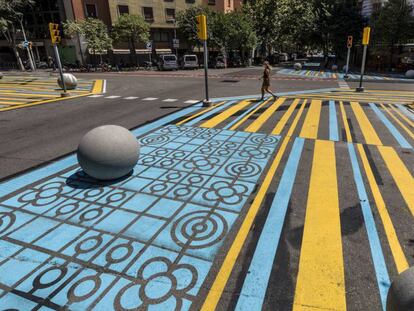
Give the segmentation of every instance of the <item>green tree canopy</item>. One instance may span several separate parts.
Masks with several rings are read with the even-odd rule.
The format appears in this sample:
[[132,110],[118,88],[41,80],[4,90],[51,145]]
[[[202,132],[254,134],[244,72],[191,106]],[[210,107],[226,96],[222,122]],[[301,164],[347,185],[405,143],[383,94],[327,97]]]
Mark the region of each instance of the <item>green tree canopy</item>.
[[73,35],[77,34],[82,36],[86,42],[88,49],[93,52],[93,54],[97,53],[102,54],[108,50],[112,48],[112,40],[109,36],[108,32],[107,27],[101,20],[92,18],[88,18],[84,20],[70,21],[63,23],[63,26],[66,34],[73,36]]
[[211,40],[212,36],[212,30],[215,26],[211,17],[213,13],[211,10],[206,7],[197,6],[193,6],[185,10],[177,12],[176,19],[179,31],[189,43],[191,47],[193,47],[200,44],[197,34],[196,16],[202,14],[207,15],[208,39],[209,46],[217,44]]

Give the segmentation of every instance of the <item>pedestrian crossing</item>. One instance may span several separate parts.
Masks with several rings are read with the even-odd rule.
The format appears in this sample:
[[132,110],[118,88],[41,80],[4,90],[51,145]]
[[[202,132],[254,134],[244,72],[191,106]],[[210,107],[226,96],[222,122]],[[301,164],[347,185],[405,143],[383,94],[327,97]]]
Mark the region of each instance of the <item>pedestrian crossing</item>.
[[[92,98],[111,99],[134,100],[138,99],[144,101],[153,101],[160,100],[163,102],[171,103],[179,101],[179,99],[173,98],[159,99],[161,98],[155,97],[145,97],[141,98],[137,96],[127,96],[123,97],[119,95],[110,95],[106,96],[105,94],[96,94],[88,96],[88,98]],[[187,100],[182,101],[187,104],[194,104],[200,102],[200,100],[189,99]]]
[[[298,70],[285,68],[278,71],[279,74],[289,75],[296,76],[320,78],[331,79],[345,79],[345,75],[345,73],[339,72],[335,72],[327,70]],[[382,74],[384,75],[376,74],[367,74],[363,76],[365,81],[403,81],[410,82],[411,80],[406,78],[402,75],[390,75]],[[352,81],[360,81],[360,74],[356,73],[348,73],[348,77],[346,79]]]
[[0,112],[42,104],[53,102],[64,99],[85,96],[102,92],[104,85],[104,80],[96,80],[78,79],[78,84],[75,90],[70,90],[69,92],[72,96],[61,98],[62,89],[57,84],[56,77],[17,76],[5,76],[0,81]]

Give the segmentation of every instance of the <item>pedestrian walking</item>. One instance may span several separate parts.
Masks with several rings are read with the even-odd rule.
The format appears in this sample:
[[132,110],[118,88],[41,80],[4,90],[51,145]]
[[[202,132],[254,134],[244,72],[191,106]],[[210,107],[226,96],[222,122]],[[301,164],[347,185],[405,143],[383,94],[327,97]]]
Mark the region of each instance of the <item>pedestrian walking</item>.
[[270,93],[273,97],[275,100],[277,97],[270,89],[270,74],[271,68],[268,61],[265,61],[263,65],[264,65],[264,69],[263,76],[261,79],[263,80],[261,90],[262,96],[260,100],[264,100],[264,96],[265,92],[266,92]]

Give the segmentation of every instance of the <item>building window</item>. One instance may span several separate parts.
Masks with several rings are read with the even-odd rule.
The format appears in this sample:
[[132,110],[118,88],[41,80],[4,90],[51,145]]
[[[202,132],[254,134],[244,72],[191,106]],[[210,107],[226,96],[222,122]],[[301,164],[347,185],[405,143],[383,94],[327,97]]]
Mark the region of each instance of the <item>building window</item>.
[[186,0],[185,2],[189,4],[191,3],[191,4],[195,3],[195,0]]
[[153,8],[151,7],[143,7],[143,14],[145,21],[149,22],[153,22],[154,21],[153,12]]
[[216,3],[216,1],[214,0],[208,0],[208,5],[215,5]]
[[175,9],[167,8],[166,10],[165,8],[166,20],[169,23],[174,23],[175,19]]
[[86,17],[97,18],[97,10],[95,4],[87,4],[85,5],[86,11]]
[[164,0],[164,2],[173,2],[175,0]]
[[129,14],[129,7],[126,5],[118,5],[118,12],[119,16],[125,14]]
[[228,6],[230,9],[231,5],[231,0],[228,0]]

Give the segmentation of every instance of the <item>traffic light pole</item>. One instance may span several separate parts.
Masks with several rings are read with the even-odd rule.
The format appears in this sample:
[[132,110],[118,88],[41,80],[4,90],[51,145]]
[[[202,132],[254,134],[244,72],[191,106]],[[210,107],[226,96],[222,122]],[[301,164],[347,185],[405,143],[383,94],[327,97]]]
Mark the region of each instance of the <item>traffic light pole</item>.
[[350,57],[351,49],[352,48],[348,47],[347,57],[346,66],[346,71],[344,77],[344,78],[348,78],[349,67]]
[[204,40],[203,42],[204,56],[204,66],[205,82],[205,86],[206,98],[204,102],[204,106],[208,106],[207,107],[211,106],[211,102],[209,100],[208,78],[208,55],[207,40]]
[[364,45],[363,53],[363,57],[362,61],[360,77],[359,86],[356,90],[358,92],[364,92],[364,87],[362,86],[363,82],[363,78],[365,69],[366,59],[367,49],[368,45]]
[[69,95],[67,92],[67,91],[64,79],[63,72],[62,68],[59,54],[57,46],[57,44],[53,44],[54,53],[55,53],[56,62],[58,66],[59,71],[62,83],[64,93],[61,94],[62,97],[65,97]]

